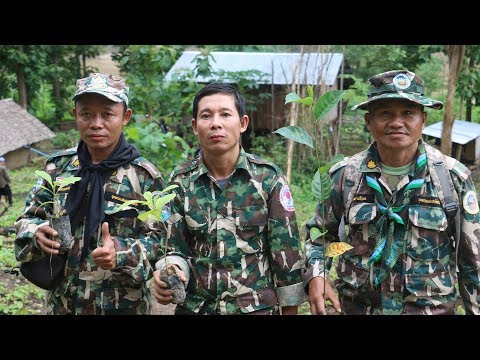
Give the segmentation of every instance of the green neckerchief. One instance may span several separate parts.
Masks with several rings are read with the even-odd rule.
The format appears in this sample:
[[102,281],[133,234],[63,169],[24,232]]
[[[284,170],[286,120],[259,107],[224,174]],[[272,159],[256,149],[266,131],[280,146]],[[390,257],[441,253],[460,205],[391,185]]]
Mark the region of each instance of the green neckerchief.
[[[376,266],[373,271],[375,278],[374,282],[375,286],[381,283],[386,278],[404,250],[404,245],[409,204],[412,197],[425,181],[425,174],[427,161],[424,144],[419,144],[418,151],[418,155],[414,163],[415,168],[408,184],[398,191],[393,204],[388,204],[386,200],[380,185],[373,173],[366,175],[367,185],[373,189],[376,203],[382,215],[376,224],[377,234],[376,248],[366,264],[370,265],[375,262]],[[372,156],[377,163],[380,163],[377,150],[374,146],[372,149]]]

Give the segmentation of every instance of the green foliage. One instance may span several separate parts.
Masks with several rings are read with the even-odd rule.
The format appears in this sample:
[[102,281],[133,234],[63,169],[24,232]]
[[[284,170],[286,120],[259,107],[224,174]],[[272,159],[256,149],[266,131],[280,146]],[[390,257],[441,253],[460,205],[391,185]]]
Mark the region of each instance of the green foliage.
[[208,48],[201,48],[200,53],[194,57],[192,61],[196,64],[194,68],[195,77],[201,76],[204,77],[209,77],[213,71],[213,69],[210,63],[211,61],[215,62],[215,61]]
[[129,200],[124,203],[115,210],[116,213],[123,210],[127,207],[133,205],[142,205],[148,207],[149,210],[141,212],[137,217],[144,222],[148,219],[162,222],[166,220],[162,214],[165,205],[175,197],[175,193],[166,194],[170,191],[178,187],[178,185],[171,185],[160,191],[156,191],[152,192],[148,191],[143,194],[144,200]]
[[346,58],[352,69],[354,75],[360,78],[364,82],[373,75],[390,70],[400,69],[404,69],[412,71],[418,66],[429,59],[430,54],[441,50],[440,46],[421,45],[353,45],[346,47]]
[[66,149],[71,148],[77,146],[80,140],[80,136],[78,131],[75,129],[71,129],[65,132],[56,132],[55,136],[52,140],[52,143],[55,148]]
[[[2,278],[8,280],[4,283],[0,283],[0,313],[7,314],[35,314],[40,312],[33,308],[29,308],[25,307],[25,299],[32,298],[38,300],[39,308],[44,297],[44,291],[37,287],[29,283],[23,284],[17,284],[18,280],[12,275],[7,275]],[[6,268],[12,268],[16,266],[18,262],[15,258],[13,244],[4,242],[2,236],[0,236],[0,262],[3,266],[2,271]],[[14,287],[12,292],[12,288],[7,288],[7,284],[12,284]]]
[[285,168],[286,164],[286,160],[285,143],[284,139],[279,140],[277,136],[272,133],[263,136],[257,135],[252,138],[252,145],[250,149],[250,152],[261,157],[266,159],[276,164],[282,168]]
[[45,124],[52,128],[55,122],[55,105],[53,101],[52,94],[52,85],[45,83],[41,83],[37,90],[35,91],[35,95],[31,102],[29,110],[30,114],[31,113]]
[[0,237],[0,262],[3,266],[8,268],[13,267],[17,265],[17,260],[16,260],[12,246],[7,246],[7,244],[3,241],[3,237],[1,235]]
[[156,123],[143,122],[127,126],[124,130],[125,135],[129,142],[135,145],[142,155],[154,164],[164,176],[170,173],[176,165],[188,159],[189,155],[191,155],[193,151],[184,139],[169,131],[164,133]]
[[37,314],[41,311],[35,309],[29,308],[24,307],[25,299],[32,297],[39,301],[43,300],[45,295],[44,291],[37,287],[29,283],[16,286],[13,291],[8,291],[4,284],[0,284],[0,313],[8,314],[13,315],[20,315]]

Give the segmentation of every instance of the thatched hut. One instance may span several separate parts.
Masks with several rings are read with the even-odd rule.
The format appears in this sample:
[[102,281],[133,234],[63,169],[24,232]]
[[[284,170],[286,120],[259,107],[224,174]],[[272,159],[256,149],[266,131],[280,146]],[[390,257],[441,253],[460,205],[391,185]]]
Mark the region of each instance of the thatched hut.
[[9,169],[14,169],[25,165],[34,155],[32,149],[40,147],[42,142],[52,139],[55,135],[51,130],[38,119],[29,113],[19,105],[13,99],[4,99],[0,101],[0,156],[6,157],[6,162]]

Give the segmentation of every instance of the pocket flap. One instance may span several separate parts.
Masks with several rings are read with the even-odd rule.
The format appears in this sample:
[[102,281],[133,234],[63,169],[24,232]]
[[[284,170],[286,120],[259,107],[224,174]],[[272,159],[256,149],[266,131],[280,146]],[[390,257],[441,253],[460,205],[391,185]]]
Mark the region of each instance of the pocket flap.
[[348,218],[350,224],[362,224],[367,223],[373,220],[376,216],[376,204],[372,203],[359,203],[352,206],[349,211]]
[[442,208],[437,206],[415,205],[409,205],[409,218],[413,225],[423,228],[440,231],[446,231],[448,224],[446,215]]

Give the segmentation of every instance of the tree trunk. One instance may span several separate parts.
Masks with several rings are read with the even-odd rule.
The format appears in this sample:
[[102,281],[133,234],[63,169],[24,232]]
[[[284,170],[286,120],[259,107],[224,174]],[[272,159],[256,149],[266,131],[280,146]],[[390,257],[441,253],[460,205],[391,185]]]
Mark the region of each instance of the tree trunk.
[[[466,121],[467,121],[471,122],[472,114],[472,99],[473,98],[470,97],[466,98],[466,117],[465,115]],[[472,55],[470,58],[469,65],[469,67],[473,69],[475,65],[475,59]]]
[[[25,80],[24,65],[25,64],[17,63],[16,68],[17,82],[18,86],[19,98],[19,104],[22,108],[27,109],[27,92]],[[24,47],[23,45],[19,45],[19,52],[24,52]]]
[[447,97],[445,107],[445,114],[443,123],[441,145],[441,151],[446,155],[451,156],[452,146],[451,135],[454,119],[454,99],[456,83],[459,76],[465,52],[465,45],[446,45],[449,62],[448,69],[448,84]]

